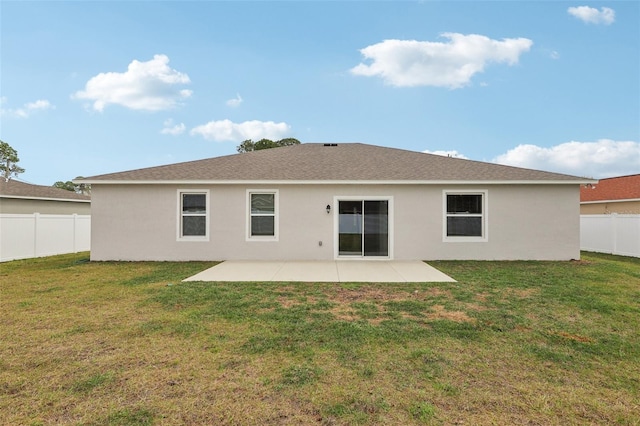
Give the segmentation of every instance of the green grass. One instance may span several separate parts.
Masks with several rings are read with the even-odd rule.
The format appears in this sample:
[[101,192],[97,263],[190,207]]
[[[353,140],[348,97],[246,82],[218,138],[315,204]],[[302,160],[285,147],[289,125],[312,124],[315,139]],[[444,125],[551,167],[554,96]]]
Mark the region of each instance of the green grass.
[[98,373],[93,375],[88,378],[79,380],[72,384],[71,391],[79,393],[87,393],[91,391],[95,388],[105,384],[113,380],[113,373],[106,373],[102,374]]
[[459,424],[640,425],[640,259],[587,253],[578,262],[429,262],[458,281],[454,283],[363,284],[298,283],[181,283],[182,279],[215,264],[210,262],[88,262],[87,253],[4,263],[0,267],[0,424],[146,425],[207,424],[436,425]]
[[106,419],[105,423],[110,426],[140,426],[153,425],[154,414],[144,409],[133,409],[135,410],[125,409],[120,411],[116,411],[110,414]]

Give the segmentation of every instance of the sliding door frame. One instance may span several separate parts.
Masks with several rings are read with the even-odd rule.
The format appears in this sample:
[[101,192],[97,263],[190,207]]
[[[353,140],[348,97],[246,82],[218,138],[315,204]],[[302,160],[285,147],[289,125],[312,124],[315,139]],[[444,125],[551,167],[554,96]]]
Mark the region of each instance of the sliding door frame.
[[[389,260],[393,259],[394,247],[394,211],[393,196],[350,196],[334,196],[333,201],[334,249],[334,259],[346,260],[350,259],[355,260]],[[387,215],[388,225],[388,256],[364,256],[364,246],[362,255],[339,255],[339,236],[340,232],[339,225],[339,201],[387,201],[388,211]]]

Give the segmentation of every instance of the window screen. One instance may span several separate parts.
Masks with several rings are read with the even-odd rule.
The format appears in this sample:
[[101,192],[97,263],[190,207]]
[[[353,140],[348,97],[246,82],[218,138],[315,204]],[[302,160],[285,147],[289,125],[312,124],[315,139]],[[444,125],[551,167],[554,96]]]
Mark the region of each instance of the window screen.
[[483,237],[484,220],[483,213],[483,194],[447,194],[446,201],[447,206],[446,219],[446,237]]
[[200,236],[205,237],[206,233],[207,212],[206,205],[206,194],[202,193],[181,193],[181,236],[188,237]]
[[250,200],[251,207],[250,216],[250,236],[275,236],[275,193],[250,193]]

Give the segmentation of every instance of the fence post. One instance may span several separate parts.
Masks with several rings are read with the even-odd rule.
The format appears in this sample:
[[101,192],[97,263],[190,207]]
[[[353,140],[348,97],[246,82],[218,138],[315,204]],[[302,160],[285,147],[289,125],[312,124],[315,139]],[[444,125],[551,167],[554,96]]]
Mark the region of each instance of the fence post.
[[33,252],[33,256],[36,257],[38,256],[38,226],[40,218],[40,213],[35,213],[33,214],[34,220],[34,231]]
[[73,233],[72,231],[73,239],[73,253],[77,253],[76,241],[77,223],[77,213],[74,213],[73,216]]
[[612,254],[617,254],[617,242],[618,238],[617,213],[612,213],[610,214],[611,220],[611,227],[612,249]]

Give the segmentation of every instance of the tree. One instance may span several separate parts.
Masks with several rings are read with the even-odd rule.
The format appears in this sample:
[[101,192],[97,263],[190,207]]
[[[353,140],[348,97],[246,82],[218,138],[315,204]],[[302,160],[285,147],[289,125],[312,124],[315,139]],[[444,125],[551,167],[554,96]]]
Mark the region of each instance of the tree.
[[297,145],[301,143],[300,141],[294,138],[286,138],[281,140],[277,142],[281,145],[279,146],[286,146]]
[[0,140],[0,172],[2,177],[7,181],[12,177],[25,172],[25,170],[17,165],[19,158],[16,150],[7,143]]
[[240,153],[250,152],[255,150],[255,143],[250,139],[244,141],[239,145],[237,147],[237,152]]
[[262,139],[256,142],[254,142],[250,139],[244,141],[239,145],[237,147],[237,152],[242,153],[249,152],[259,150],[300,144],[300,141],[294,138],[286,138],[278,141],[274,141],[267,139]]
[[[51,186],[58,188],[74,192],[80,194],[86,195],[90,195],[91,191],[91,185],[87,184],[76,184],[71,181],[67,181],[65,182],[61,181],[57,181]],[[76,179],[83,179],[82,175],[75,178]]]
[[[85,195],[91,195],[91,185],[89,184],[79,183],[81,184],[75,184],[75,192]],[[78,179],[84,179],[84,177],[83,176],[79,176],[75,178]]]
[[64,181],[58,181],[53,184],[53,187],[66,190],[69,191],[75,192],[75,185],[70,181],[62,182]]

